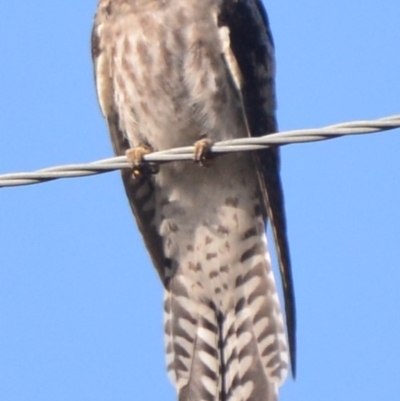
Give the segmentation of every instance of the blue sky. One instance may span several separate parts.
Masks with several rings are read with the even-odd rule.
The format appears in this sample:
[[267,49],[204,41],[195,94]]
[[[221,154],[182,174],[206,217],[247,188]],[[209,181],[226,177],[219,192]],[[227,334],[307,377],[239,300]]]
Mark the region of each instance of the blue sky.
[[[136,229],[117,172],[89,178],[63,180],[45,184],[0,190],[0,399],[6,401],[175,400],[174,392],[165,374],[162,330],[162,290]],[[396,400],[400,392],[398,360],[400,356],[400,210],[400,130],[283,148],[283,175],[298,308],[298,374],[295,383],[290,378],[281,391],[281,401]],[[0,18],[0,173],[31,170],[74,162],[88,162],[111,156],[112,151],[95,96],[89,47],[91,25],[96,1],[30,2],[16,0],[3,3]],[[268,1],[267,6],[277,48],[279,119],[281,130],[314,127],[347,121],[382,117],[400,113],[400,2],[396,0]]]

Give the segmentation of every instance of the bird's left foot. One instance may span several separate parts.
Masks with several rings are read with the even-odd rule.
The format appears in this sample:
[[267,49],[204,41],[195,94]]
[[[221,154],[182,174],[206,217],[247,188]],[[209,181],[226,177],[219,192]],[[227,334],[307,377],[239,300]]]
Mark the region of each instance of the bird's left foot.
[[154,174],[158,172],[158,166],[154,165],[146,164],[144,161],[144,156],[148,154],[153,152],[153,149],[148,145],[141,145],[136,147],[128,149],[126,153],[128,160],[133,166],[133,174],[135,178],[139,178],[146,174]]
[[203,138],[195,142],[194,147],[195,147],[194,156],[193,156],[196,163],[197,163],[201,166],[209,167],[212,163],[212,158],[211,151],[210,151],[213,144],[213,143],[214,142],[207,138]]

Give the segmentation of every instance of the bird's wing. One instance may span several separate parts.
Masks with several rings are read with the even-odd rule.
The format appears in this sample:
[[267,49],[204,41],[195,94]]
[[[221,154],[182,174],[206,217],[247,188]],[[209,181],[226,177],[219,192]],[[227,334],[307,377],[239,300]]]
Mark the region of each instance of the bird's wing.
[[[276,132],[277,126],[275,115],[275,73],[273,40],[265,10],[260,0],[223,0],[218,19],[218,24],[223,35],[225,60],[241,99],[249,136],[260,136]],[[284,294],[286,318],[291,359],[292,374],[295,375],[296,361],[295,357],[296,345],[295,333],[296,329],[295,305],[289,248],[287,235],[283,193],[279,170],[280,170],[279,151],[275,147],[260,151],[256,154],[260,184],[264,205],[265,218],[270,220],[277,252]]]
[[[140,178],[134,178],[131,170],[122,170],[122,176],[127,196],[132,210],[135,216],[138,227],[143,237],[153,263],[164,285],[165,283],[165,268],[168,264],[163,251],[162,240],[158,232],[154,223],[155,217],[155,196],[154,198],[155,185],[151,176],[145,174]],[[125,155],[126,151],[131,147],[126,137],[121,130],[119,124],[119,116],[114,103],[114,90],[111,75],[110,66],[111,64],[108,58],[108,54],[104,49],[103,40],[107,40],[107,38],[103,38],[100,24],[96,20],[93,27],[91,44],[97,93],[102,112],[107,121],[108,127],[114,150],[117,155]]]

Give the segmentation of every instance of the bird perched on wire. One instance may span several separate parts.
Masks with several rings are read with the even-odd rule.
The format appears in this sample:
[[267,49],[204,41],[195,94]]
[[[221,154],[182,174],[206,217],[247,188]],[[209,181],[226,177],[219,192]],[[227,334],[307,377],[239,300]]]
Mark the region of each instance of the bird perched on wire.
[[[274,49],[267,16],[260,0],[100,0],[92,33],[92,51],[98,96],[102,112],[107,122],[115,152],[119,155],[127,154],[133,165],[133,170],[122,172],[126,192],[144,241],[165,288],[165,336],[168,373],[177,390],[179,401],[272,401],[278,399],[278,388],[285,379],[290,364],[295,373],[295,309],[282,189],[279,172],[279,156],[277,148],[251,153],[237,153],[211,158],[210,151],[213,142],[235,138],[263,135],[277,131],[275,114]],[[158,171],[144,162],[145,153],[195,144],[194,163],[173,162],[159,166]],[[272,270],[265,232],[267,220],[271,223],[277,251],[285,301],[288,342]]]

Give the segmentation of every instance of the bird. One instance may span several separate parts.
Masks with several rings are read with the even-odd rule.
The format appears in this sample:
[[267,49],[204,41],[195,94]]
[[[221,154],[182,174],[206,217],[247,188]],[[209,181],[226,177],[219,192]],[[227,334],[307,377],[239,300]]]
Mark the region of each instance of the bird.
[[[115,154],[128,156],[133,168],[120,171],[127,197],[151,259],[164,288],[164,330],[167,372],[176,390],[178,401],[277,401],[280,387],[290,371],[295,375],[296,322],[293,284],[278,147],[252,152],[233,152],[216,156],[212,152],[212,144],[218,141],[266,135],[277,131],[276,110],[274,44],[266,11],[260,0],[99,0],[92,32],[91,43],[96,89],[101,110],[107,124]],[[193,162],[174,161],[156,166],[146,163],[144,155],[181,146],[194,146]],[[266,235],[267,224],[271,225],[282,283],[285,314],[280,305]]]

